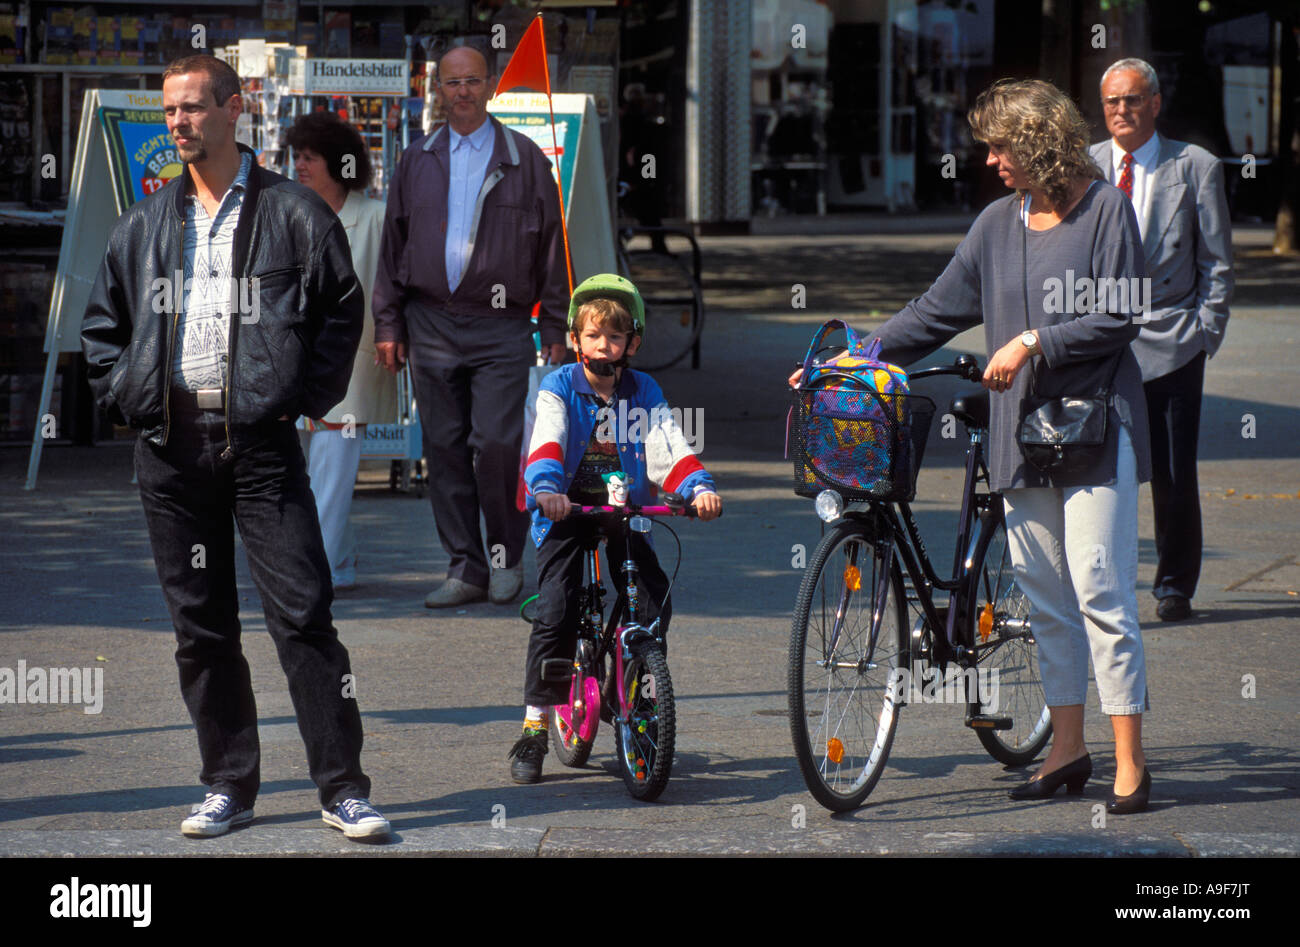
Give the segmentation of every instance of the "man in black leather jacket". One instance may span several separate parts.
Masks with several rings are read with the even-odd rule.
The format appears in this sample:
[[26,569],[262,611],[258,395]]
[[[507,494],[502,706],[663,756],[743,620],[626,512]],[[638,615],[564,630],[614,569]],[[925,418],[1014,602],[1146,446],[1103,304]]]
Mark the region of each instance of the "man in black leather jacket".
[[332,623],[330,573],[293,418],[323,416],[346,392],[363,323],[363,299],[342,223],[315,193],[259,166],[250,151],[236,143],[233,130],[242,108],[237,74],[220,60],[202,54],[175,61],[163,75],[165,120],[185,163],[182,175],[129,209],[115,225],[84,318],[81,336],[93,391],[110,418],[140,431],[134,459],[156,566],[174,624],[181,691],[197,730],[207,796],[181,824],[184,835],[213,836],[251,820],[260,781],[260,754],[249,669],[240,647],[233,525],[237,525],[289,686],[325,821],[352,837],[388,834],[390,824],[369,803],[370,782],[360,768],[362,731],[348,655]]

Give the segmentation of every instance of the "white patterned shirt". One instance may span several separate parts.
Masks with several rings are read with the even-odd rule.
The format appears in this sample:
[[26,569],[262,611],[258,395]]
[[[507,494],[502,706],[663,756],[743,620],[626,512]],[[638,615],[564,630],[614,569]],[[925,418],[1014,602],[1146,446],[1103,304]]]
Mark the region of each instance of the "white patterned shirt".
[[[240,290],[234,278],[232,256],[234,238],[252,161],[251,154],[242,153],[240,169],[221,201],[216,216],[210,219],[198,195],[188,195],[186,201],[183,255],[184,281],[181,310],[173,359],[173,385],[190,391],[224,387],[225,362],[228,350],[230,312],[239,305]],[[245,297],[252,290],[245,288]]]

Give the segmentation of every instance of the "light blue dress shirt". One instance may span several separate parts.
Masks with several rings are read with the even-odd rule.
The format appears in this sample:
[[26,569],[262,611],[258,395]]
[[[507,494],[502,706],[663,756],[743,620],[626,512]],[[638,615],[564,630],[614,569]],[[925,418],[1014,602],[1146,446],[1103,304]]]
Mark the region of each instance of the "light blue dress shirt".
[[449,127],[450,173],[448,200],[448,218],[444,260],[449,289],[454,293],[461,280],[471,252],[470,235],[475,205],[485,177],[493,149],[494,129],[490,119],[485,119],[482,125],[468,136],[462,136]]

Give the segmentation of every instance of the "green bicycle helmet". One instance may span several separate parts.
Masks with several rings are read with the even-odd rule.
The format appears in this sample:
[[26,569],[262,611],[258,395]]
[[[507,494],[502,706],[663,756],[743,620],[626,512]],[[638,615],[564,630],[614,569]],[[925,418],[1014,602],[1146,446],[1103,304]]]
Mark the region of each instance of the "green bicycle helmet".
[[611,273],[603,273],[589,277],[576,287],[572,294],[567,321],[568,331],[572,333],[577,312],[581,305],[594,298],[610,298],[621,302],[632,317],[634,325],[634,334],[644,336],[645,326],[645,309],[641,295],[633,283],[621,276]]

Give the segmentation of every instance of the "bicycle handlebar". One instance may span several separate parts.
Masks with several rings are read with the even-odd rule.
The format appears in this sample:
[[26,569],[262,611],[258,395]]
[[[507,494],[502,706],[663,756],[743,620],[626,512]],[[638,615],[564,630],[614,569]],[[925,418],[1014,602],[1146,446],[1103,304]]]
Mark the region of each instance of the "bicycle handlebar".
[[959,355],[951,366],[941,366],[908,373],[909,382],[916,379],[948,375],[954,375],[973,382],[980,382],[983,377],[983,371],[979,366],[975,358],[969,355]]
[[[957,376],[972,382],[981,382],[983,378],[983,371],[973,356],[963,354],[957,357],[951,366],[941,366],[907,373],[908,381],[930,377],[949,375]],[[833,366],[834,361],[820,363],[822,367]],[[801,370],[804,362],[797,362],[796,369]],[[792,376],[791,387],[798,387],[795,383],[795,376]],[[797,380],[802,384],[802,377]]]
[[623,507],[605,506],[575,506],[570,509],[568,516],[603,516],[614,515],[677,516],[697,517],[698,513],[694,507],[689,505],[681,508],[662,505],[656,506],[638,506],[631,504]]

